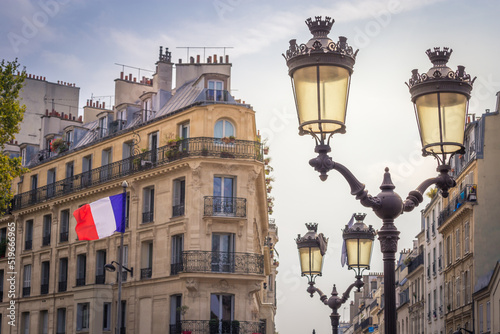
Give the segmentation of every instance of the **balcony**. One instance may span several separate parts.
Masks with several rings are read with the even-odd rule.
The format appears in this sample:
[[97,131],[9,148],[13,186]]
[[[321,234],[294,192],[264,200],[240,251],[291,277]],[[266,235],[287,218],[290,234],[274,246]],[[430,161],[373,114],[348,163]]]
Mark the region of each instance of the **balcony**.
[[23,297],[28,297],[30,296],[31,288],[32,287],[23,287],[22,294]]
[[408,266],[408,274],[412,273],[414,271],[421,265],[423,265],[424,261],[424,256],[423,258],[424,253],[419,254],[419,255],[412,259],[411,263]]
[[170,275],[177,275],[178,273],[183,271],[184,269],[183,264],[181,259],[181,262],[171,264],[171,268]]
[[60,281],[58,284],[58,292],[63,292],[67,291],[67,281]]
[[474,184],[467,184],[465,188],[458,195],[453,198],[449,200],[449,204],[441,211],[438,217],[438,227],[442,226],[448,217],[449,217],[455,212],[463,205],[466,203],[472,203],[474,204],[477,200],[477,186]]
[[76,286],[84,286],[85,284],[85,278],[77,278],[76,281]]
[[230,334],[234,333],[243,334],[251,334],[255,333],[262,334],[266,334],[266,324],[262,321],[229,321],[221,320],[223,321],[211,320],[182,320],[175,324],[171,324],[169,327],[169,334],[182,334],[185,332],[189,332],[193,334],[206,334],[210,333],[223,334]]
[[366,319],[362,321],[361,320],[360,326],[362,329],[363,330],[368,327],[372,325],[372,317],[370,317]]
[[41,295],[48,294],[49,288],[49,284],[41,284],[40,293]]
[[244,198],[231,197],[211,196],[204,196],[204,216],[215,216],[238,217],[246,218],[246,199]]
[[26,240],[25,243],[25,248],[23,249],[27,250],[31,250],[32,248],[32,240]]
[[42,242],[42,246],[45,246],[50,245],[50,240],[51,238],[50,233],[49,235],[43,236]]
[[182,254],[182,263],[177,265],[181,267],[180,272],[213,272],[226,273],[249,274],[264,274],[264,256],[260,254],[247,253],[227,252],[197,251],[184,251]]
[[142,268],[141,271],[141,279],[150,279],[152,276],[152,268]]
[[227,144],[222,142],[219,138],[201,137],[183,139],[178,146],[172,147],[167,145],[152,151],[147,151],[107,165],[93,169],[30,191],[15,195],[11,205],[13,211],[34,205],[46,200],[63,196],[113,180],[121,178],[150,169],[165,165],[178,160],[193,157],[228,158],[263,160],[262,143],[254,141],[238,140]]
[[409,303],[409,288],[408,288],[404,290],[405,291],[399,293],[399,302],[400,300],[399,307],[400,307],[407,303]]

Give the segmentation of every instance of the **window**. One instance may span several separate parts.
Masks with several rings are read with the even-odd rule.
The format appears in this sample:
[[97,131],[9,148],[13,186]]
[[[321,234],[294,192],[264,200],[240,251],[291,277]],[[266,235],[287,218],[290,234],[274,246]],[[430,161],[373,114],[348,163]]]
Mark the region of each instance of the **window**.
[[52,216],[50,215],[44,215],[43,218],[43,227],[42,242],[42,246],[45,246],[50,245],[51,233],[51,226]]
[[[123,248],[123,253],[122,264],[123,266],[128,268],[128,245],[124,245]],[[126,282],[128,273],[125,269],[122,268],[122,282]],[[119,257],[120,251],[120,247],[118,247],[117,253],[118,259]]]
[[89,328],[89,303],[78,303],[77,306],[77,331],[88,330]]
[[49,290],[49,286],[50,268],[50,262],[48,261],[43,261],[41,267],[41,287],[40,294],[48,294]]
[[33,220],[30,220],[26,221],[25,242],[25,250],[31,250],[32,248],[33,230]]
[[100,138],[101,138],[107,135],[108,133],[107,129],[108,125],[107,116],[99,118],[99,134]]
[[21,333],[24,334],[30,334],[30,313],[28,312],[23,312],[21,316]]
[[447,255],[446,253],[447,259],[447,265],[450,265],[452,262],[452,248],[451,239],[451,235],[448,235],[446,239],[446,247]]
[[436,249],[434,246],[433,251],[433,255],[432,270],[434,277],[436,274]]
[[224,93],[223,88],[224,90],[224,84],[222,81],[214,80],[209,80],[208,83],[207,99],[211,101],[224,101]]
[[77,257],[77,271],[76,286],[82,286],[86,284],[85,280],[86,276],[86,255],[84,254],[79,254]]
[[182,295],[172,295],[170,298],[170,333],[181,333],[181,312],[180,308],[182,307]]
[[65,292],[67,289],[67,281],[68,275],[67,277],[68,267],[68,258],[61,258],[59,261],[59,280],[58,291],[61,292]]
[[66,178],[72,178],[74,175],[74,162],[68,162],[66,165]]
[[112,163],[112,150],[113,149],[110,148],[102,150],[100,177],[101,181],[105,181],[109,179],[112,175],[112,168],[108,165]]
[[456,307],[460,307],[461,305],[461,286],[460,277],[457,277],[456,280],[455,288],[456,296]]
[[478,316],[479,318],[479,333],[483,333],[484,331],[484,327],[483,310],[483,304],[479,304]]
[[435,211],[433,208],[432,213],[432,234],[434,237],[435,233]]
[[74,132],[72,130],[68,130],[70,131],[67,131],[65,135],[66,141],[66,143],[67,141],[70,147],[73,143],[74,139]]
[[442,315],[443,311],[443,287],[441,284],[439,287],[439,307],[440,315]]
[[213,194],[213,215],[234,215],[235,213],[235,185],[236,181],[234,177],[226,177],[217,176],[214,177]]
[[149,134],[149,149],[151,153],[151,162],[154,163],[157,161],[158,141],[158,132],[154,132]]
[[61,219],[60,226],[60,242],[64,242],[68,241],[69,227],[69,210],[62,210],[60,213],[60,221]]
[[233,320],[234,304],[234,295],[224,294],[211,294],[210,301],[210,318],[218,321],[216,333],[229,333],[230,331],[231,321]]
[[173,235],[171,241],[172,239],[171,268],[171,275],[175,275],[179,272],[183,270],[183,261],[182,257],[183,247],[183,236],[184,235],[181,234],[177,235]]
[[464,293],[464,303],[467,304],[470,302],[469,296],[470,294],[470,290],[469,285],[470,287],[469,278],[469,272],[467,271],[465,271],[463,275]]
[[459,259],[461,254],[460,245],[460,229],[456,229],[455,233],[456,249],[456,257],[457,261]]
[[212,233],[212,261],[211,266],[213,272],[234,272],[234,264],[235,234],[225,233]]
[[106,263],[106,250],[98,250],[96,253],[96,274],[95,283],[98,284],[104,284],[105,282],[105,271],[104,267]]
[[37,202],[37,192],[38,176],[36,175],[32,175],[31,178],[31,185],[29,198],[30,204],[33,204]]
[[152,100],[150,99],[148,99],[143,102],[144,114],[144,121],[147,121],[153,118],[154,114],[154,113],[152,109]]
[[214,129],[214,137],[217,138],[221,138],[226,137],[235,136],[234,128],[233,124],[229,121],[224,119],[216,122]]
[[55,195],[55,191],[56,173],[56,169],[54,168],[47,170],[47,197],[49,198],[54,196]]
[[470,223],[468,222],[466,222],[464,226],[464,253],[467,254],[469,253],[470,249]]
[[436,318],[437,316],[437,291],[435,288],[433,291],[433,317]]
[[41,311],[40,312],[39,318],[40,324],[40,333],[43,334],[48,334],[48,312],[47,310],[43,310]]
[[431,261],[431,257],[430,253],[426,254],[428,255],[427,258],[427,278],[430,279],[430,271]]
[[153,222],[154,216],[154,187],[148,187],[143,189],[143,217],[142,222],[145,223]]
[[57,334],[65,334],[66,332],[66,309],[64,308],[60,308],[58,309],[57,310]]
[[66,170],[65,172],[66,178],[63,182],[62,187],[64,193],[66,193],[71,192],[73,188],[74,166],[74,162],[70,162],[66,164]]
[[120,333],[124,333],[126,332],[125,327],[126,329],[126,317],[127,313],[126,302],[125,300],[122,300],[121,307],[121,320]]
[[439,254],[438,261],[438,267],[441,272],[442,266],[442,242],[439,242],[438,249]]
[[122,159],[124,159],[128,158],[133,155],[133,141],[126,141],[128,142],[124,142],[122,148]]
[[151,278],[152,276],[153,253],[153,243],[152,241],[142,242],[142,256],[141,260],[142,264],[141,271],[141,279]]
[[83,186],[90,186],[92,181],[92,176],[91,172],[92,168],[92,156],[90,155],[82,158],[82,179],[81,181]]
[[491,328],[491,317],[490,310],[491,312],[490,306],[490,302],[489,300],[486,304],[486,331],[489,332]]
[[185,179],[178,179],[173,181],[173,199],[172,216],[175,217],[184,215],[185,203]]
[[[4,269],[0,270],[0,302],[4,301],[3,300],[4,284]],[[1,332],[1,323],[0,325],[0,334]]]
[[31,288],[31,270],[32,268],[30,264],[29,265],[25,265],[23,269],[23,289],[22,296],[25,297],[30,296]]
[[103,306],[103,331],[110,331],[111,329],[111,303],[104,303]]

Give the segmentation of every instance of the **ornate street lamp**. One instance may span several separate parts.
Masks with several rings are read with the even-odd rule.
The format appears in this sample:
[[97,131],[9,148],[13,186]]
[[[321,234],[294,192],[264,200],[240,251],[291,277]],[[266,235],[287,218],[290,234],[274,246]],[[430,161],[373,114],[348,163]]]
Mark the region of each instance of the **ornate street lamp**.
[[331,136],[336,133],[345,133],[345,122],[350,80],[357,53],[348,45],[346,37],[340,37],[337,44],[327,37],[334,20],[328,17],[323,20],[320,15],[313,20],[309,19],[305,21],[313,36],[306,44],[297,45],[296,40],[291,40],[289,48],[284,55],[289,68],[299,121],[299,135],[310,134],[315,139],[318,156],[310,160],[309,164],[320,173],[320,180],[325,181],[330,170],[335,169],[343,176],[350,185],[351,193],[366,207],[370,207],[384,223],[378,234],[384,261],[385,307],[385,333],[396,333],[396,325],[395,288],[395,275],[394,268],[399,232],[393,222],[401,213],[411,211],[423,201],[423,194],[429,186],[436,185],[444,198],[448,197],[448,190],[456,185],[455,181],[448,173],[450,169],[449,160],[455,153],[463,152],[464,130],[470,94],[474,80],[465,71],[463,65],[453,72],[446,64],[453,50],[446,48],[425,51],[434,65],[427,73],[419,74],[417,70],[413,70],[408,85],[414,106],[424,154],[434,156],[438,161],[438,176],[425,180],[414,190],[410,192],[405,201],[395,192],[388,167],[385,171],[380,194],[372,197],[349,169],[332,159],[328,154],[331,150],[329,143]]
[[312,298],[317,291],[321,301],[332,309],[331,317],[332,333],[337,334],[338,330],[340,315],[338,312],[338,308],[347,301],[351,290],[355,287],[359,290],[364,284],[362,280],[362,273],[365,269],[369,269],[373,242],[375,236],[375,232],[370,224],[368,228],[363,222],[365,214],[356,214],[356,222],[350,229],[347,225],[342,236],[347,244],[348,269],[353,269],[355,272],[356,281],[350,285],[341,297],[339,297],[334,283],[330,299],[320,289],[315,287],[315,278],[322,275],[323,257],[326,252],[328,240],[324,237],[322,233],[317,234],[317,223],[312,223],[306,224],[308,231],[302,238],[299,234],[296,240],[298,250],[302,276],[308,276],[309,284],[307,291]]

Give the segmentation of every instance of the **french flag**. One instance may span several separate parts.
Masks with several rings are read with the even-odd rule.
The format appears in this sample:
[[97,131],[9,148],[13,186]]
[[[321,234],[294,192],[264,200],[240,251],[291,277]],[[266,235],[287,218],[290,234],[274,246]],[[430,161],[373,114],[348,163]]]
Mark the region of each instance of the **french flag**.
[[77,222],[75,229],[79,240],[94,240],[104,238],[112,235],[115,231],[123,233],[125,229],[124,214],[125,194],[120,194],[104,198],[103,198],[89,204],[86,204],[73,212],[73,214]]

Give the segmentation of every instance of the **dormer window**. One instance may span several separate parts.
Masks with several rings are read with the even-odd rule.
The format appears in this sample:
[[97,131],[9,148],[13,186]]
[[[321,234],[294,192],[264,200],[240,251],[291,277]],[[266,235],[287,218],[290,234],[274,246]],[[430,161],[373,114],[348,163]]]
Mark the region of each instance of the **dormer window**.
[[65,135],[66,139],[66,140],[70,146],[73,144],[74,137],[74,133],[71,129],[70,131],[67,131]]
[[151,99],[147,99],[143,101],[144,117],[144,121],[147,121],[153,118],[154,114],[152,108],[152,101]]
[[107,116],[106,116],[99,118],[99,133],[101,138],[107,135]]
[[213,101],[224,101],[224,85],[223,81],[215,80],[209,80],[208,83],[208,91],[207,96],[208,100]]

